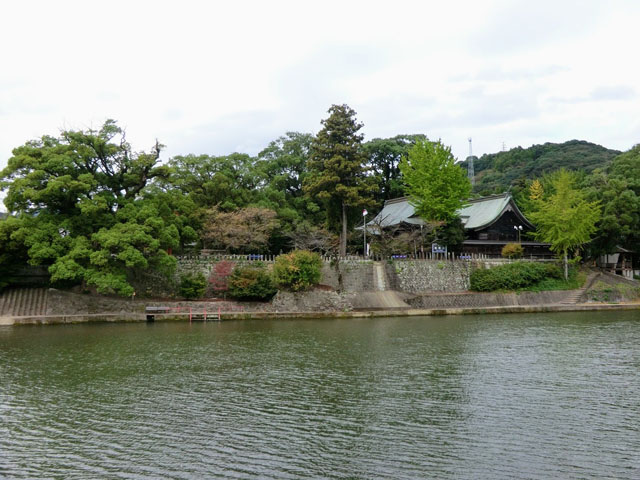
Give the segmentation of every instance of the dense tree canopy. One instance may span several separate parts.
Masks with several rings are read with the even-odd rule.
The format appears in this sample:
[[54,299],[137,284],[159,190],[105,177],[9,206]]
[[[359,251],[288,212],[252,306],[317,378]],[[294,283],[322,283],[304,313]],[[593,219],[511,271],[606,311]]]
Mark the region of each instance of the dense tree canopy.
[[363,151],[367,159],[367,165],[369,166],[372,176],[377,180],[378,188],[375,198],[380,204],[386,200],[403,196],[404,190],[400,169],[400,163],[402,159],[407,156],[410,149],[417,142],[422,142],[427,140],[426,136],[421,134],[415,135],[400,135],[390,138],[376,138],[363,144]]
[[95,287],[101,292],[116,292],[127,296],[134,292],[127,279],[127,273],[133,269],[153,268],[170,271],[176,261],[165,251],[180,245],[179,222],[175,222],[175,215],[153,200],[143,201],[143,190],[152,179],[169,175],[167,168],[158,164],[161,145],[157,143],[149,153],[135,153],[125,138],[124,132],[112,121],[107,121],[99,131],[64,131],[59,138],[46,136],[15,149],[6,167],[0,174],[3,188],[7,190],[6,205],[15,216],[10,223],[9,241],[24,248],[30,264],[48,266],[53,282],[84,282]]
[[199,206],[207,208],[216,206],[223,210],[228,211],[248,206],[257,200],[256,193],[260,179],[254,167],[255,160],[249,155],[238,153],[222,156],[194,155],[177,156],[172,158],[169,164],[171,176],[168,180],[169,188],[176,188],[184,194],[191,196],[194,202]]
[[620,246],[639,253],[640,247],[640,145],[636,145],[634,148],[616,157],[606,171],[598,169],[583,179],[582,185],[586,192],[589,199],[593,201],[600,201],[602,205],[602,216],[591,248],[594,253],[610,253]]
[[[170,274],[175,263],[174,254],[208,246],[237,253],[281,253],[299,247],[327,254],[362,248],[362,237],[356,232],[349,236],[349,227],[361,219],[362,207],[368,207],[372,216],[385,200],[409,194],[421,216],[438,229],[394,235],[374,246],[380,251],[414,250],[419,243],[434,241],[456,248],[464,239],[464,230],[455,212],[471,194],[464,164],[456,164],[450,150],[439,142],[429,142],[424,135],[402,135],[365,141],[355,111],[346,105],[333,105],[318,134],[288,132],[269,143],[256,157],[245,153],[177,155],[163,165],[159,159],[163,146],[156,142],[148,152],[136,152],[127,141],[124,131],[111,119],[97,130],[68,131],[34,140],[17,147],[0,176],[0,188],[6,193],[5,204],[11,215],[0,221],[0,288],[9,283],[13,272],[26,264],[46,266],[57,285],[84,284],[100,291],[131,295],[136,274],[157,270]],[[620,246],[635,251],[640,250],[640,145],[622,154],[587,142],[572,141],[561,144],[545,144],[482,156],[475,165],[477,194],[510,190],[523,211],[540,227],[539,239],[549,239],[561,256],[580,244],[592,255],[611,252]],[[577,171],[574,175],[552,174],[563,165]]]

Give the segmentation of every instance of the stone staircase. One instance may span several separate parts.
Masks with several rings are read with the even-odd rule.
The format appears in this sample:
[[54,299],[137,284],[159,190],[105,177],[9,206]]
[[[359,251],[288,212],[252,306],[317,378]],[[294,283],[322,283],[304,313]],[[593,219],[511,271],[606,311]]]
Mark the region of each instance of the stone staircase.
[[579,300],[587,289],[591,287],[595,281],[597,277],[601,276],[600,272],[591,272],[587,277],[581,289],[571,291],[567,298],[560,303],[566,305],[573,305],[577,304]]
[[0,316],[37,316],[46,314],[48,298],[48,288],[15,288],[4,291],[0,296]]

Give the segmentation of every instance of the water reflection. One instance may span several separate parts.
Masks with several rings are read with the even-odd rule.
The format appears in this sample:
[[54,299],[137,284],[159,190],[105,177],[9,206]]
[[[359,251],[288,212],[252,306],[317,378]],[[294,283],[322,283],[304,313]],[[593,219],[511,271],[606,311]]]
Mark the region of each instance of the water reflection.
[[637,374],[640,363],[640,317],[635,311],[615,314],[577,314],[302,321],[251,321],[197,324],[112,325],[0,328],[0,474],[10,477],[111,478],[570,478],[638,478],[640,442],[640,387]]

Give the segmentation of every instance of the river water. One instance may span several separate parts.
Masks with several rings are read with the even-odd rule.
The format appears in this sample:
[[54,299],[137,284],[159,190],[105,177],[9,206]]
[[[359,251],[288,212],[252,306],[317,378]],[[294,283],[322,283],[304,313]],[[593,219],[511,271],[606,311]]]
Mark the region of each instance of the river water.
[[260,478],[413,478],[640,479],[640,312],[624,312],[317,320],[240,321],[199,323],[111,324],[34,327],[0,327],[0,478],[129,478],[133,479]]

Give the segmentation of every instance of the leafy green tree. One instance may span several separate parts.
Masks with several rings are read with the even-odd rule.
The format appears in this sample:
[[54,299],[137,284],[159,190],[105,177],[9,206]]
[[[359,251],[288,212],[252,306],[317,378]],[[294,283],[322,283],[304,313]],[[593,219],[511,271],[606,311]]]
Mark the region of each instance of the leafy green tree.
[[340,230],[340,240],[339,255],[345,256],[350,215],[359,219],[358,210],[371,203],[371,195],[375,188],[374,182],[366,174],[364,167],[365,157],[362,151],[363,135],[358,133],[363,125],[355,120],[356,112],[347,105],[332,105],[329,110],[329,117],[321,122],[323,126],[312,143],[309,175],[305,178],[304,189],[308,196],[321,202],[326,210],[328,227],[333,230]]
[[95,286],[99,292],[129,295],[134,291],[127,278],[134,270],[157,269],[169,274],[175,266],[175,260],[166,251],[180,245],[180,232],[172,212],[162,213],[161,203],[147,200],[142,196],[149,182],[168,175],[168,169],[158,163],[162,146],[157,142],[150,152],[134,152],[121,129],[110,119],[97,131],[64,131],[59,138],[45,136],[15,149],[6,167],[0,174],[1,187],[8,192],[4,203],[15,216],[11,226],[10,241],[23,247],[31,264],[48,266],[52,281],[68,283],[80,282]]
[[616,157],[606,171],[599,169],[584,179],[582,186],[587,190],[587,198],[592,201],[600,201],[602,206],[602,216],[597,226],[598,230],[591,245],[590,251],[595,254],[604,254],[613,252],[617,247],[621,246],[636,252],[640,243],[640,144],[630,150]]
[[436,142],[425,141],[416,143],[409,152],[408,157],[401,161],[400,166],[405,185],[405,190],[415,208],[418,215],[426,221],[433,224],[442,224],[453,220],[456,216],[456,210],[463,207],[471,192],[471,185],[464,170],[457,165],[449,147],[444,146],[440,141]]
[[403,195],[403,185],[399,165],[403,157],[407,156],[410,149],[417,142],[427,140],[426,136],[421,134],[415,134],[413,135],[400,135],[390,138],[376,138],[363,144],[363,149],[369,167],[378,184],[378,191],[375,199],[380,203],[389,199],[399,197]]
[[174,188],[191,197],[195,204],[206,209],[215,206],[224,211],[230,211],[247,206],[255,202],[259,179],[254,167],[255,159],[249,155],[238,153],[233,153],[225,156],[194,155],[176,156],[171,159],[168,164],[171,174],[167,181],[169,189]]
[[21,222],[15,217],[9,216],[4,219],[0,219],[0,291],[11,284],[13,276],[18,268],[26,264],[28,259],[24,246],[13,238],[13,234],[21,227]]
[[596,224],[600,218],[601,211],[599,202],[588,202],[585,198],[585,193],[575,187],[576,175],[564,169],[556,173],[552,181],[553,193],[536,200],[535,210],[529,215],[537,230],[534,235],[538,240],[551,243],[551,250],[562,256],[564,265],[564,278],[568,280],[568,252],[589,242],[596,231]]
[[280,228],[274,231],[270,239],[271,250],[277,252],[291,247],[290,235],[300,224],[318,224],[322,222],[322,216],[323,212],[317,202],[304,194],[303,184],[309,171],[308,165],[313,135],[307,133],[289,132],[273,141],[259,153],[255,167],[256,173],[260,181],[260,190],[255,205],[274,210],[280,222]]

